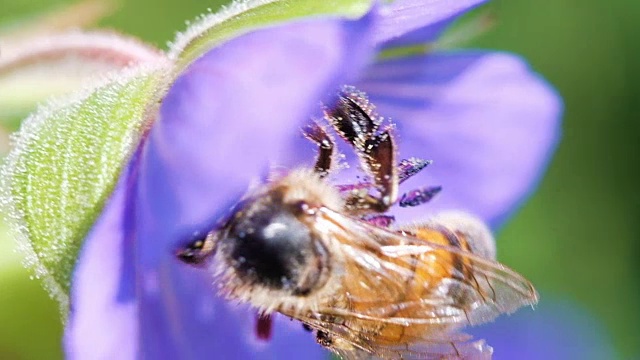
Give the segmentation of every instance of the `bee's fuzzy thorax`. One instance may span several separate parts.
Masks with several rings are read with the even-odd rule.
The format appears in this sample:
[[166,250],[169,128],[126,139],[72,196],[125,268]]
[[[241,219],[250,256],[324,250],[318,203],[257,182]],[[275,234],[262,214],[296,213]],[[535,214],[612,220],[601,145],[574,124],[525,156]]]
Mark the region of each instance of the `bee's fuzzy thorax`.
[[326,207],[336,211],[341,210],[344,206],[344,201],[337,190],[328,182],[320,178],[320,176],[312,170],[307,168],[298,168],[279,178],[273,180],[270,189],[281,189],[286,190],[283,195],[283,203],[294,203],[300,201],[304,201],[313,205]]

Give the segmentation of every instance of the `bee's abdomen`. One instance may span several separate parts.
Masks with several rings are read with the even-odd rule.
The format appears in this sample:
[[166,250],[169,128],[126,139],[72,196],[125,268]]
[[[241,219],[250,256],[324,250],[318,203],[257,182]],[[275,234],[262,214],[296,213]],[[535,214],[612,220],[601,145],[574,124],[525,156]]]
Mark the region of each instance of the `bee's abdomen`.
[[[439,284],[439,280],[451,278],[457,279],[469,277],[469,267],[468,260],[456,253],[444,250],[437,249],[417,256],[415,273],[416,273],[415,285],[427,291],[430,289],[424,288],[424,280],[431,284]],[[451,231],[443,227],[437,227],[435,228],[423,228],[415,230],[413,234],[416,238],[463,251],[472,252],[468,242],[464,235]]]
[[[459,284],[473,284],[473,275],[471,271],[470,260],[454,252],[433,247],[435,250],[411,256],[402,260],[405,266],[410,263],[411,268],[407,273],[413,274],[404,279],[404,291],[395,302],[400,303],[420,303],[421,299],[431,299],[442,298],[460,305],[466,302],[469,287]],[[446,330],[449,326],[448,324],[428,324],[404,326],[397,324],[385,324],[380,326],[373,338],[379,343],[394,344],[409,343],[430,333],[438,333]],[[409,231],[402,231],[402,233],[431,243],[468,252],[472,251],[465,235],[456,233],[445,228],[426,226],[419,228],[414,228]],[[417,313],[415,311],[428,311],[426,306],[416,308],[411,307],[387,314],[387,316],[399,318],[417,318],[430,315]],[[435,306],[431,309],[437,312],[439,307]]]

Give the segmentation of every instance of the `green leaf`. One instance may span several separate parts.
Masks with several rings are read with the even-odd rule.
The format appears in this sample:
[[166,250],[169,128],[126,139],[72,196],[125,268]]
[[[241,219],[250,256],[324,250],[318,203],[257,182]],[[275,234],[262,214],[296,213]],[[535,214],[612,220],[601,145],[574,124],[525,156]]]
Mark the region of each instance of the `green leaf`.
[[45,282],[52,295],[59,300],[65,310],[72,272],[82,241],[100,213],[105,201],[113,190],[121,169],[139,141],[142,131],[155,116],[157,99],[166,82],[167,62],[160,62],[155,65],[133,68],[115,78],[64,102],[50,104],[42,107],[24,122],[14,149],[1,170],[3,198],[23,250],[28,254],[27,262]]
[[342,16],[348,18],[358,18],[364,15],[371,6],[372,0],[328,0],[324,1],[312,0],[284,0],[280,1],[268,0],[236,1],[230,6],[217,13],[203,16],[184,32],[178,35],[173,43],[169,54],[170,58],[175,59],[177,64],[176,71],[180,72],[196,59],[217,45],[231,38],[258,28],[304,17],[325,15]]

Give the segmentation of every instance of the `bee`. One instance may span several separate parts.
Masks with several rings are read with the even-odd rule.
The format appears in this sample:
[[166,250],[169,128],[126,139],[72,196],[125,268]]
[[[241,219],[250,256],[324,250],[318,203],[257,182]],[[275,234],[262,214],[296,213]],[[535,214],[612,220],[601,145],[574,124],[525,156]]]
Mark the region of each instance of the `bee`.
[[500,315],[537,302],[537,293],[529,281],[495,260],[494,241],[490,231],[480,220],[461,212],[444,213],[419,223],[397,227],[388,211],[393,205],[416,206],[428,201],[441,188],[429,187],[412,191],[399,197],[398,185],[427,166],[430,162],[414,158],[398,162],[393,126],[386,126],[365,94],[351,87],[345,87],[340,93],[335,105],[324,110],[330,127],[353,148],[368,179],[356,184],[337,186],[327,180],[336,162],[336,145],[326,128],[314,122],[304,130],[304,135],[319,147],[318,155],[313,168],[301,168],[279,175],[252,189],[244,196],[221,225],[206,235],[178,250],[178,257],[188,263],[208,265],[225,297],[252,304],[263,314],[278,312],[303,323],[306,328],[314,329],[317,342],[345,359],[478,359],[491,358],[492,347],[459,332],[463,326],[485,323]]

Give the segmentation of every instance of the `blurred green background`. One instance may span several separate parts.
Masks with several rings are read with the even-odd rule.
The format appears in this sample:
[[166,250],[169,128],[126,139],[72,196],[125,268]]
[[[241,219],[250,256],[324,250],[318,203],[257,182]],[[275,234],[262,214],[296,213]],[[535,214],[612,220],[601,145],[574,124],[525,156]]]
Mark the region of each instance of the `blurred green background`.
[[[640,256],[640,194],[637,177],[640,173],[640,44],[637,37],[640,20],[640,1],[626,0],[498,0],[486,6],[496,18],[495,26],[474,40],[470,46],[512,51],[521,54],[558,89],[564,98],[566,110],[561,145],[539,189],[500,234],[498,244],[500,259],[528,277],[545,296],[566,299],[585,309],[602,325],[604,333],[610,337],[621,359],[640,359],[640,267],[637,260]],[[60,346],[62,327],[56,304],[50,300],[38,282],[29,280],[29,273],[22,268],[13,241],[7,238],[4,227],[0,226],[0,359],[54,359],[62,357]],[[117,11],[98,23],[137,36],[162,48],[185,23],[208,8],[217,9],[221,2],[216,0],[133,0],[121,3]],[[45,0],[0,0],[0,24],[12,22],[21,17],[69,2]]]

